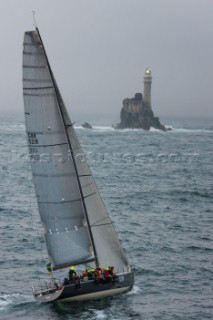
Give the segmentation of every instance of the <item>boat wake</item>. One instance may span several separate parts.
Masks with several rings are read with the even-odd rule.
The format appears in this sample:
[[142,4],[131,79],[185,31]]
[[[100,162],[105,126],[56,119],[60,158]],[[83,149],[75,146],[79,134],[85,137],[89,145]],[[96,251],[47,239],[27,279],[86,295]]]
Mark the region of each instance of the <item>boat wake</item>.
[[32,303],[35,303],[34,300],[31,295],[24,295],[19,293],[16,293],[12,294],[5,294],[0,296],[0,312],[7,310],[7,309],[20,307],[20,305]]
[[108,316],[105,311],[101,310],[93,310],[93,312],[96,320],[97,319],[107,319]]
[[127,295],[139,295],[141,292],[141,290],[138,286],[134,285],[131,291],[128,292]]

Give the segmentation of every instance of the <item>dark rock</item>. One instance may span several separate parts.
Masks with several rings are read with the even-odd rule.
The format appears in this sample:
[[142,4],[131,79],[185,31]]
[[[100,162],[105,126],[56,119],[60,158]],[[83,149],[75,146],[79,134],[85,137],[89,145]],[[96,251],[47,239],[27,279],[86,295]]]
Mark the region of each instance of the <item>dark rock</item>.
[[87,122],[86,122],[82,124],[82,127],[85,128],[89,129],[93,129],[93,127]]
[[136,93],[134,98],[127,98],[123,100],[123,106],[121,110],[120,115],[121,122],[118,124],[114,126],[114,128],[119,129],[131,128],[135,129],[139,129],[150,130],[151,127],[164,131],[167,131],[166,127],[160,123],[160,122],[159,118],[154,116],[153,110],[149,106],[144,103],[143,102],[143,97],[141,93]]

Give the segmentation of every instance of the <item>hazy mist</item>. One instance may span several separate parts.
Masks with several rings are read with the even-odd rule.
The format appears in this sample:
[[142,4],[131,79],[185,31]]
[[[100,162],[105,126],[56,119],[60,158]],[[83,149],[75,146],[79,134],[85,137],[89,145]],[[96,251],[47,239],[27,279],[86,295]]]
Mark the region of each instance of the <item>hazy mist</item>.
[[118,120],[124,97],[131,97],[137,92],[143,92],[143,75],[146,67],[151,68],[153,77],[152,90],[152,104],[154,112],[159,118],[166,116],[204,117],[213,118],[213,43],[212,39],[213,23],[213,0],[207,0],[59,0],[19,0],[0,0],[1,31],[0,73],[0,109],[2,115],[23,114],[22,85],[22,52],[23,32],[34,29],[32,14],[33,9],[36,13],[37,24],[40,30],[52,68],[72,119],[78,114],[85,114],[85,120],[96,113],[96,117],[110,117]]

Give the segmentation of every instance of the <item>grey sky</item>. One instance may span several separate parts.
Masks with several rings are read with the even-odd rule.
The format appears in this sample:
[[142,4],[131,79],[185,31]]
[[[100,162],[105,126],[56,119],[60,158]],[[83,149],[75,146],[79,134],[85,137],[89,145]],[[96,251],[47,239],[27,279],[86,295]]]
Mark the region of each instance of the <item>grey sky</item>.
[[50,62],[68,109],[73,114],[79,113],[92,114],[96,111],[100,114],[112,115],[118,121],[123,98],[133,96],[135,92],[141,92],[143,88],[143,75],[146,67],[151,67],[153,76],[152,93],[152,104],[155,114],[161,117],[166,115],[173,116],[202,116],[213,117],[213,43],[212,39],[213,25],[213,0],[207,0],[35,0],[0,0],[1,38],[0,65],[0,109],[2,114],[15,112],[23,113],[21,71],[22,57],[22,44],[24,31],[33,29],[32,10],[36,11],[37,22],[49,57]]

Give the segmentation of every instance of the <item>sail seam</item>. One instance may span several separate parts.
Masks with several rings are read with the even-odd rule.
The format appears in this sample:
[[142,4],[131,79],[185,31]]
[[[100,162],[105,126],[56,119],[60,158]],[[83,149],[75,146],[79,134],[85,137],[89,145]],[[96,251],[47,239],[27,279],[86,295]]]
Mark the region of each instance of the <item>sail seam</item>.
[[83,197],[84,199],[89,197],[97,193],[95,192],[93,193]]
[[41,83],[45,83],[46,82],[50,83],[50,80],[48,79],[44,79],[40,80],[42,79],[37,79],[23,78],[23,81],[36,82]]
[[64,201],[66,200],[60,201],[38,201],[38,203],[52,203],[56,204],[67,203],[77,202],[81,200],[80,198],[78,199],[70,200]]
[[38,52],[31,52],[23,51],[23,54],[26,55],[40,56],[42,56],[42,53]]
[[54,94],[52,93],[33,93],[35,94],[31,93],[23,93],[24,96],[41,96],[45,97],[50,96],[54,96]]
[[24,42],[24,45],[33,46],[41,46],[41,43],[39,42],[33,42],[35,43],[29,42],[31,43],[27,42]]
[[46,69],[47,68],[46,64],[45,66],[40,65],[42,66],[25,65],[23,65],[23,68],[27,68],[40,69],[41,68],[42,69]]
[[69,144],[65,142],[65,143],[54,144],[48,145],[39,145],[35,144],[37,145],[33,144],[29,144],[29,146],[40,147],[49,147],[62,145],[66,145]]
[[62,174],[50,174],[52,175],[44,174],[33,174],[33,176],[38,177],[54,177],[69,176],[74,176],[74,174],[72,173],[66,173]]
[[[37,131],[33,131],[33,133],[41,135],[45,135],[58,134],[63,134],[63,131],[58,131],[60,130],[56,131],[55,131],[51,129],[51,131],[43,131],[45,132]],[[26,131],[27,133],[31,133],[31,131]]]
[[105,223],[101,224],[91,225],[91,227],[95,227],[107,225],[112,225],[111,221],[110,223]]
[[27,87],[29,88],[25,87],[22,89],[26,90],[33,90],[48,89],[53,89],[53,86],[47,86],[43,87]]
[[[100,223],[104,220],[109,219],[109,217],[105,217],[104,218],[97,220],[96,220],[95,224],[97,225],[98,224],[102,224]],[[110,223],[112,224],[111,220]],[[107,222],[106,221],[106,223],[107,223]],[[94,224],[93,223],[93,225],[94,225]]]
[[82,175],[77,175],[80,177],[84,177],[91,176],[91,174],[86,174]]

